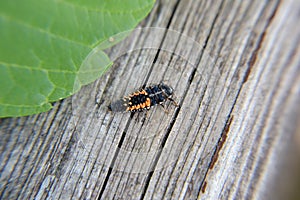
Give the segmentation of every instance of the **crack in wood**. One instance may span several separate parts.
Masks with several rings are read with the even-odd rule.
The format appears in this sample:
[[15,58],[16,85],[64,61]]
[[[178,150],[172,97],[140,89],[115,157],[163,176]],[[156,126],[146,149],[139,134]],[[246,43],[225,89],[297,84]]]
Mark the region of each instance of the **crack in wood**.
[[210,171],[212,168],[213,170],[213,168],[215,164],[218,159],[219,153],[223,146],[226,141],[230,126],[233,119],[233,118],[232,114],[227,121],[225,127],[222,132],[221,136],[219,140],[215,151],[211,160],[211,162],[209,166]]
[[205,190],[207,185],[207,181],[204,181],[204,182],[201,188],[201,192],[204,193],[205,193]]
[[259,37],[258,40],[257,45],[252,53],[252,54],[249,60],[248,64],[248,68],[246,69],[245,76],[243,80],[243,83],[247,82],[248,79],[251,72],[251,70],[256,62],[258,53],[260,50],[263,44],[266,34],[268,28],[272,22],[273,19],[278,9],[280,2],[277,2],[277,4],[270,17],[267,19],[266,24],[262,33]]
[[97,199],[100,200],[102,196],[107,185],[109,179],[111,175],[112,171],[113,168],[116,160],[118,156],[126,135],[126,133],[128,129],[130,122],[129,120],[126,125],[125,129],[121,136],[121,138],[118,144],[118,147],[115,152],[112,160],[108,171],[102,186],[101,188],[98,196]]
[[209,169],[206,173],[203,183],[201,187],[201,192],[204,193],[207,185],[206,177],[209,170],[212,170],[214,166],[218,159],[219,153],[223,146],[226,141],[228,132],[229,132],[230,128],[230,126],[234,117],[233,115],[230,115],[226,121],[226,124],[223,130],[219,140],[216,148],[211,159],[211,161],[208,168]]

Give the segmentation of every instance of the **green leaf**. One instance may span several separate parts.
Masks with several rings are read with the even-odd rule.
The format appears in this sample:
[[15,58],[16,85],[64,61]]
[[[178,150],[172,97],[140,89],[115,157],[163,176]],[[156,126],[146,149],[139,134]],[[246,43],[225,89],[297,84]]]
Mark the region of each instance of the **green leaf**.
[[[134,28],[149,12],[154,4],[154,0],[103,0],[99,1],[91,0],[0,0],[0,75],[0,117],[23,116],[43,112],[48,110],[52,107],[50,103],[69,96],[80,90],[81,86],[92,82],[104,73],[112,63],[102,49],[98,49],[96,62],[82,67],[83,62],[91,51],[99,44],[108,40],[110,36]],[[105,46],[107,48],[119,41],[117,40]]]

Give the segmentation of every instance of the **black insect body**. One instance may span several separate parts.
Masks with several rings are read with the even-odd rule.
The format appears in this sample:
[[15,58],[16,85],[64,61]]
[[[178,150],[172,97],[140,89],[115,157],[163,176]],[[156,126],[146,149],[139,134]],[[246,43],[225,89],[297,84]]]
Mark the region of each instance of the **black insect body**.
[[108,106],[109,110],[113,111],[114,112],[122,112],[127,111],[134,112],[139,111],[148,110],[153,106],[158,104],[163,106],[163,103],[167,100],[171,100],[174,104],[174,105],[178,106],[178,104],[172,99],[173,93],[173,89],[169,86],[165,84],[162,83],[154,85],[151,85],[147,87],[143,87],[135,92],[129,95],[128,97],[126,96],[122,99],[116,101],[112,103]]

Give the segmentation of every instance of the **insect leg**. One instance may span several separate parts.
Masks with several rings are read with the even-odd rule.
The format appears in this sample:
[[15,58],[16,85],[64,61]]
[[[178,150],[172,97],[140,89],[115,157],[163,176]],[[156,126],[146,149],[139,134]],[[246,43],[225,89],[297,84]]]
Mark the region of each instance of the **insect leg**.
[[170,98],[168,98],[168,100],[172,101],[173,104],[177,107],[179,107],[179,105],[174,99]]
[[161,102],[159,105],[161,105],[164,111],[164,112],[168,114],[169,112],[164,106]]

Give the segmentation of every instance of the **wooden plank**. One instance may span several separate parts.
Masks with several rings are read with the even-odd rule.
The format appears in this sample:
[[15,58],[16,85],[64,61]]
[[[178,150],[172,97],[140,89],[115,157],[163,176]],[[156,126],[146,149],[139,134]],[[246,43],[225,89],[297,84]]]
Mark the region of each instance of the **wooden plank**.
[[[296,146],[300,140],[296,134],[299,129],[300,113],[298,104],[300,99],[300,51],[299,47],[300,29],[297,25],[300,3],[291,0],[275,1],[220,1],[158,1],[151,13],[139,27],[151,27],[156,26],[162,28],[145,28],[134,31],[128,38],[108,51],[110,57],[115,59],[115,64],[107,74],[72,97],[56,103],[51,111],[43,114],[12,119],[1,119],[0,161],[0,199],[177,199],[260,199],[280,197],[286,191],[297,191],[297,187],[280,187],[272,183],[283,178],[277,174],[273,167],[296,159],[300,151]],[[111,113],[106,109],[109,103],[135,90],[145,83],[158,83],[163,81],[174,88],[180,107],[167,103],[168,114],[160,107],[155,107],[149,111],[147,118],[143,123],[143,114],[132,116],[128,113]],[[286,159],[291,149],[296,153]],[[283,170],[289,175],[297,170]]]

